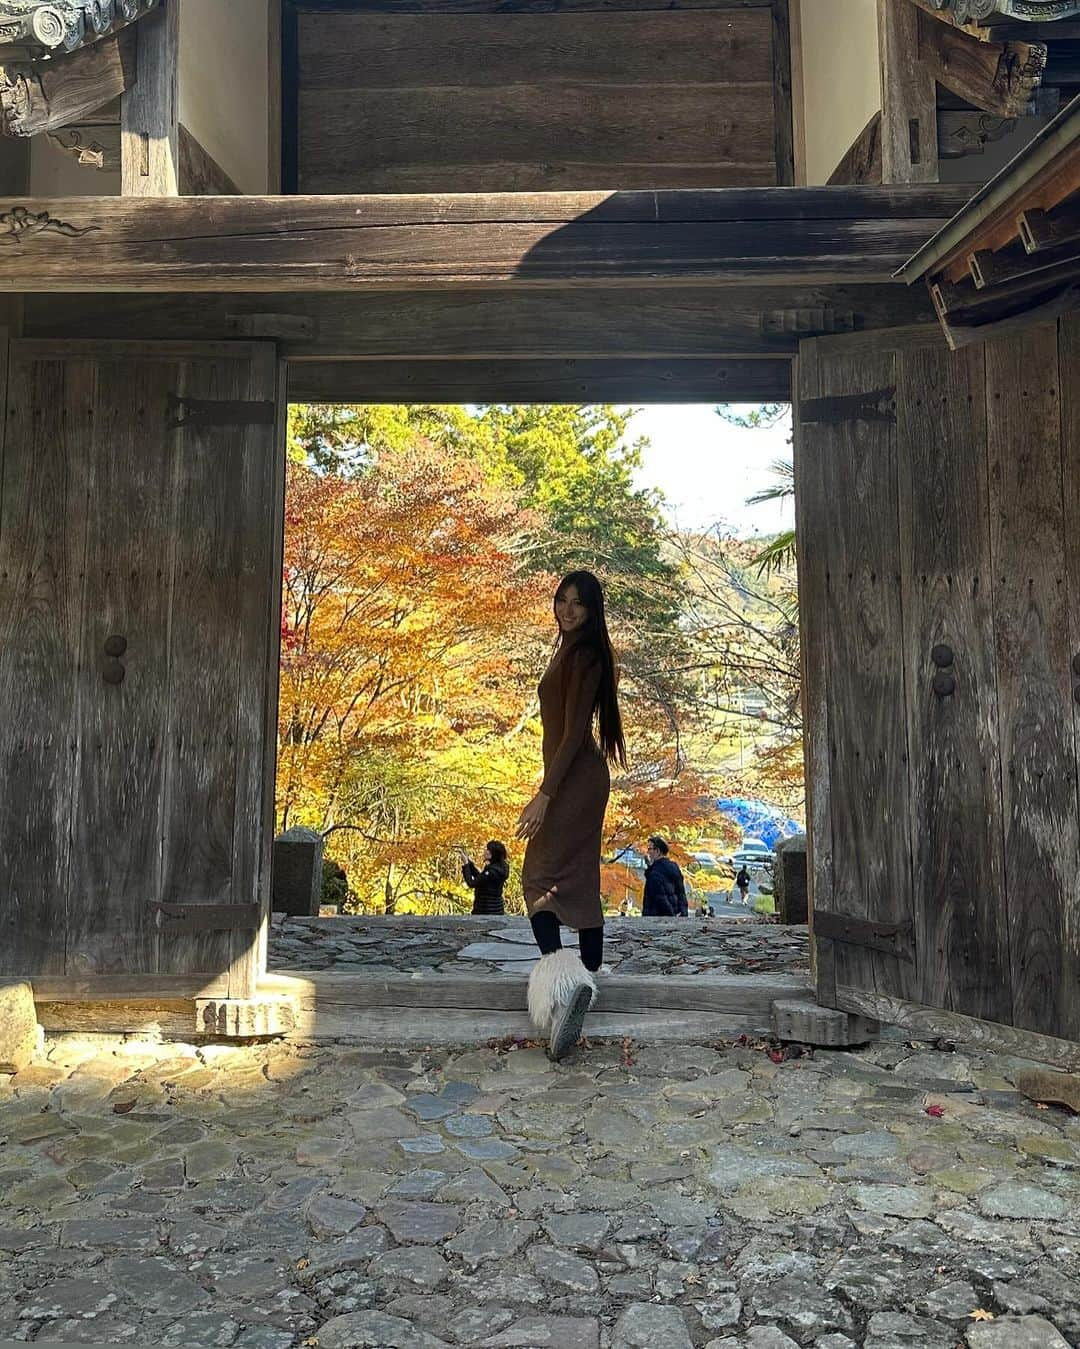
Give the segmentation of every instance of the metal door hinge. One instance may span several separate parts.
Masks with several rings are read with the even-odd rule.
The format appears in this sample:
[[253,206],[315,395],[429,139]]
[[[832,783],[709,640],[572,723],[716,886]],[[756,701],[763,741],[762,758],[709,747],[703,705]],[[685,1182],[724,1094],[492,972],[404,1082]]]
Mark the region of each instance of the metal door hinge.
[[257,931],[261,922],[261,907],[257,904],[183,904],[154,902],[151,907],[158,912],[158,929],[165,935],[183,935],[203,932],[240,930]]
[[914,928],[912,922],[898,923],[879,923],[847,916],[821,912],[815,909],[812,922],[812,930],[815,937],[877,950],[909,962],[914,962]]
[[271,400],[264,401],[199,399],[169,394],[167,400],[166,429],[234,427],[275,424],[277,413],[276,403]]
[[833,424],[849,421],[876,421],[896,424],[896,394],[895,385],[858,394],[807,399],[799,402],[798,415],[801,424]]

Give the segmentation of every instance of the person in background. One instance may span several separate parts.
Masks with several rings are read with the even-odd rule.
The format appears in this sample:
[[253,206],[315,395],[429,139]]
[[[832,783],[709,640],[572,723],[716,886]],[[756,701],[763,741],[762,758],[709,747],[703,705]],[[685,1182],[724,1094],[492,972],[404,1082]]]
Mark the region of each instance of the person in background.
[[748,896],[751,883],[750,875],[747,868],[744,864],[737,873],[735,879],[735,883],[739,893],[740,901],[743,905],[748,905]]
[[647,854],[650,864],[646,870],[642,912],[645,917],[673,916],[688,917],[688,905],[682,872],[676,863],[668,856],[669,848],[667,843],[661,836],[651,836],[648,841]]
[[503,891],[509,872],[506,846],[501,842],[493,840],[487,843],[483,858],[483,869],[478,869],[465,850],[460,850],[463,880],[474,892],[472,915],[505,915]]

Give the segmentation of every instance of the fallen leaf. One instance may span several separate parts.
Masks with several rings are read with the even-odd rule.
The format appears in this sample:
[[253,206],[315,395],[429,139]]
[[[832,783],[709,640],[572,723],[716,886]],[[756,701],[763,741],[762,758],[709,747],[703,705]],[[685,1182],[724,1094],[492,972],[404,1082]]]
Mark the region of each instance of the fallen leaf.
[[299,1270],[303,1270],[309,1267],[311,1262],[308,1258],[301,1258],[296,1261],[295,1269]]
[[1034,1102],[1036,1110],[1042,1110],[1044,1111],[1050,1108],[1048,1104],[1044,1102]]
[[124,1114],[128,1113],[134,1109],[137,1103],[137,1099],[133,1099],[128,1101],[119,1101],[113,1104],[113,1113],[120,1114]]
[[925,1113],[934,1118],[940,1118],[944,1116],[945,1110],[943,1106],[939,1104],[933,1104],[925,1107]]
[[995,1320],[995,1314],[979,1307],[968,1314],[970,1319],[979,1322],[988,1322]]

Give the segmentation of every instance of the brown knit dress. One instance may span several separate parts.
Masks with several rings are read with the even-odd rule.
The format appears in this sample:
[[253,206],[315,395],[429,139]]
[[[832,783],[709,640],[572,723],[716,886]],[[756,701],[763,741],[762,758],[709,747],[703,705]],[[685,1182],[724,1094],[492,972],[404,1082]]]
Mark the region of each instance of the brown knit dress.
[[[610,790],[609,769],[592,734],[593,711],[601,677],[601,663],[593,653],[579,649],[571,638],[558,649],[538,688],[543,732],[542,750],[545,774],[540,790],[551,799],[542,827],[527,845],[522,874],[522,888],[529,916],[541,909],[552,911],[565,926],[577,930],[604,925],[600,886],[600,859],[603,823]],[[542,903],[543,896],[555,886],[557,892]]]

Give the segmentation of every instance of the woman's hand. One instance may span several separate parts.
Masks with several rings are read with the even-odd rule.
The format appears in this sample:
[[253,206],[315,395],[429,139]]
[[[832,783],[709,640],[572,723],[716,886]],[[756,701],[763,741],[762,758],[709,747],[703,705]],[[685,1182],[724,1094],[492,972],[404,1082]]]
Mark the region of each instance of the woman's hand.
[[543,823],[551,799],[539,791],[523,810],[516,827],[516,838],[521,839],[532,839],[539,831]]

